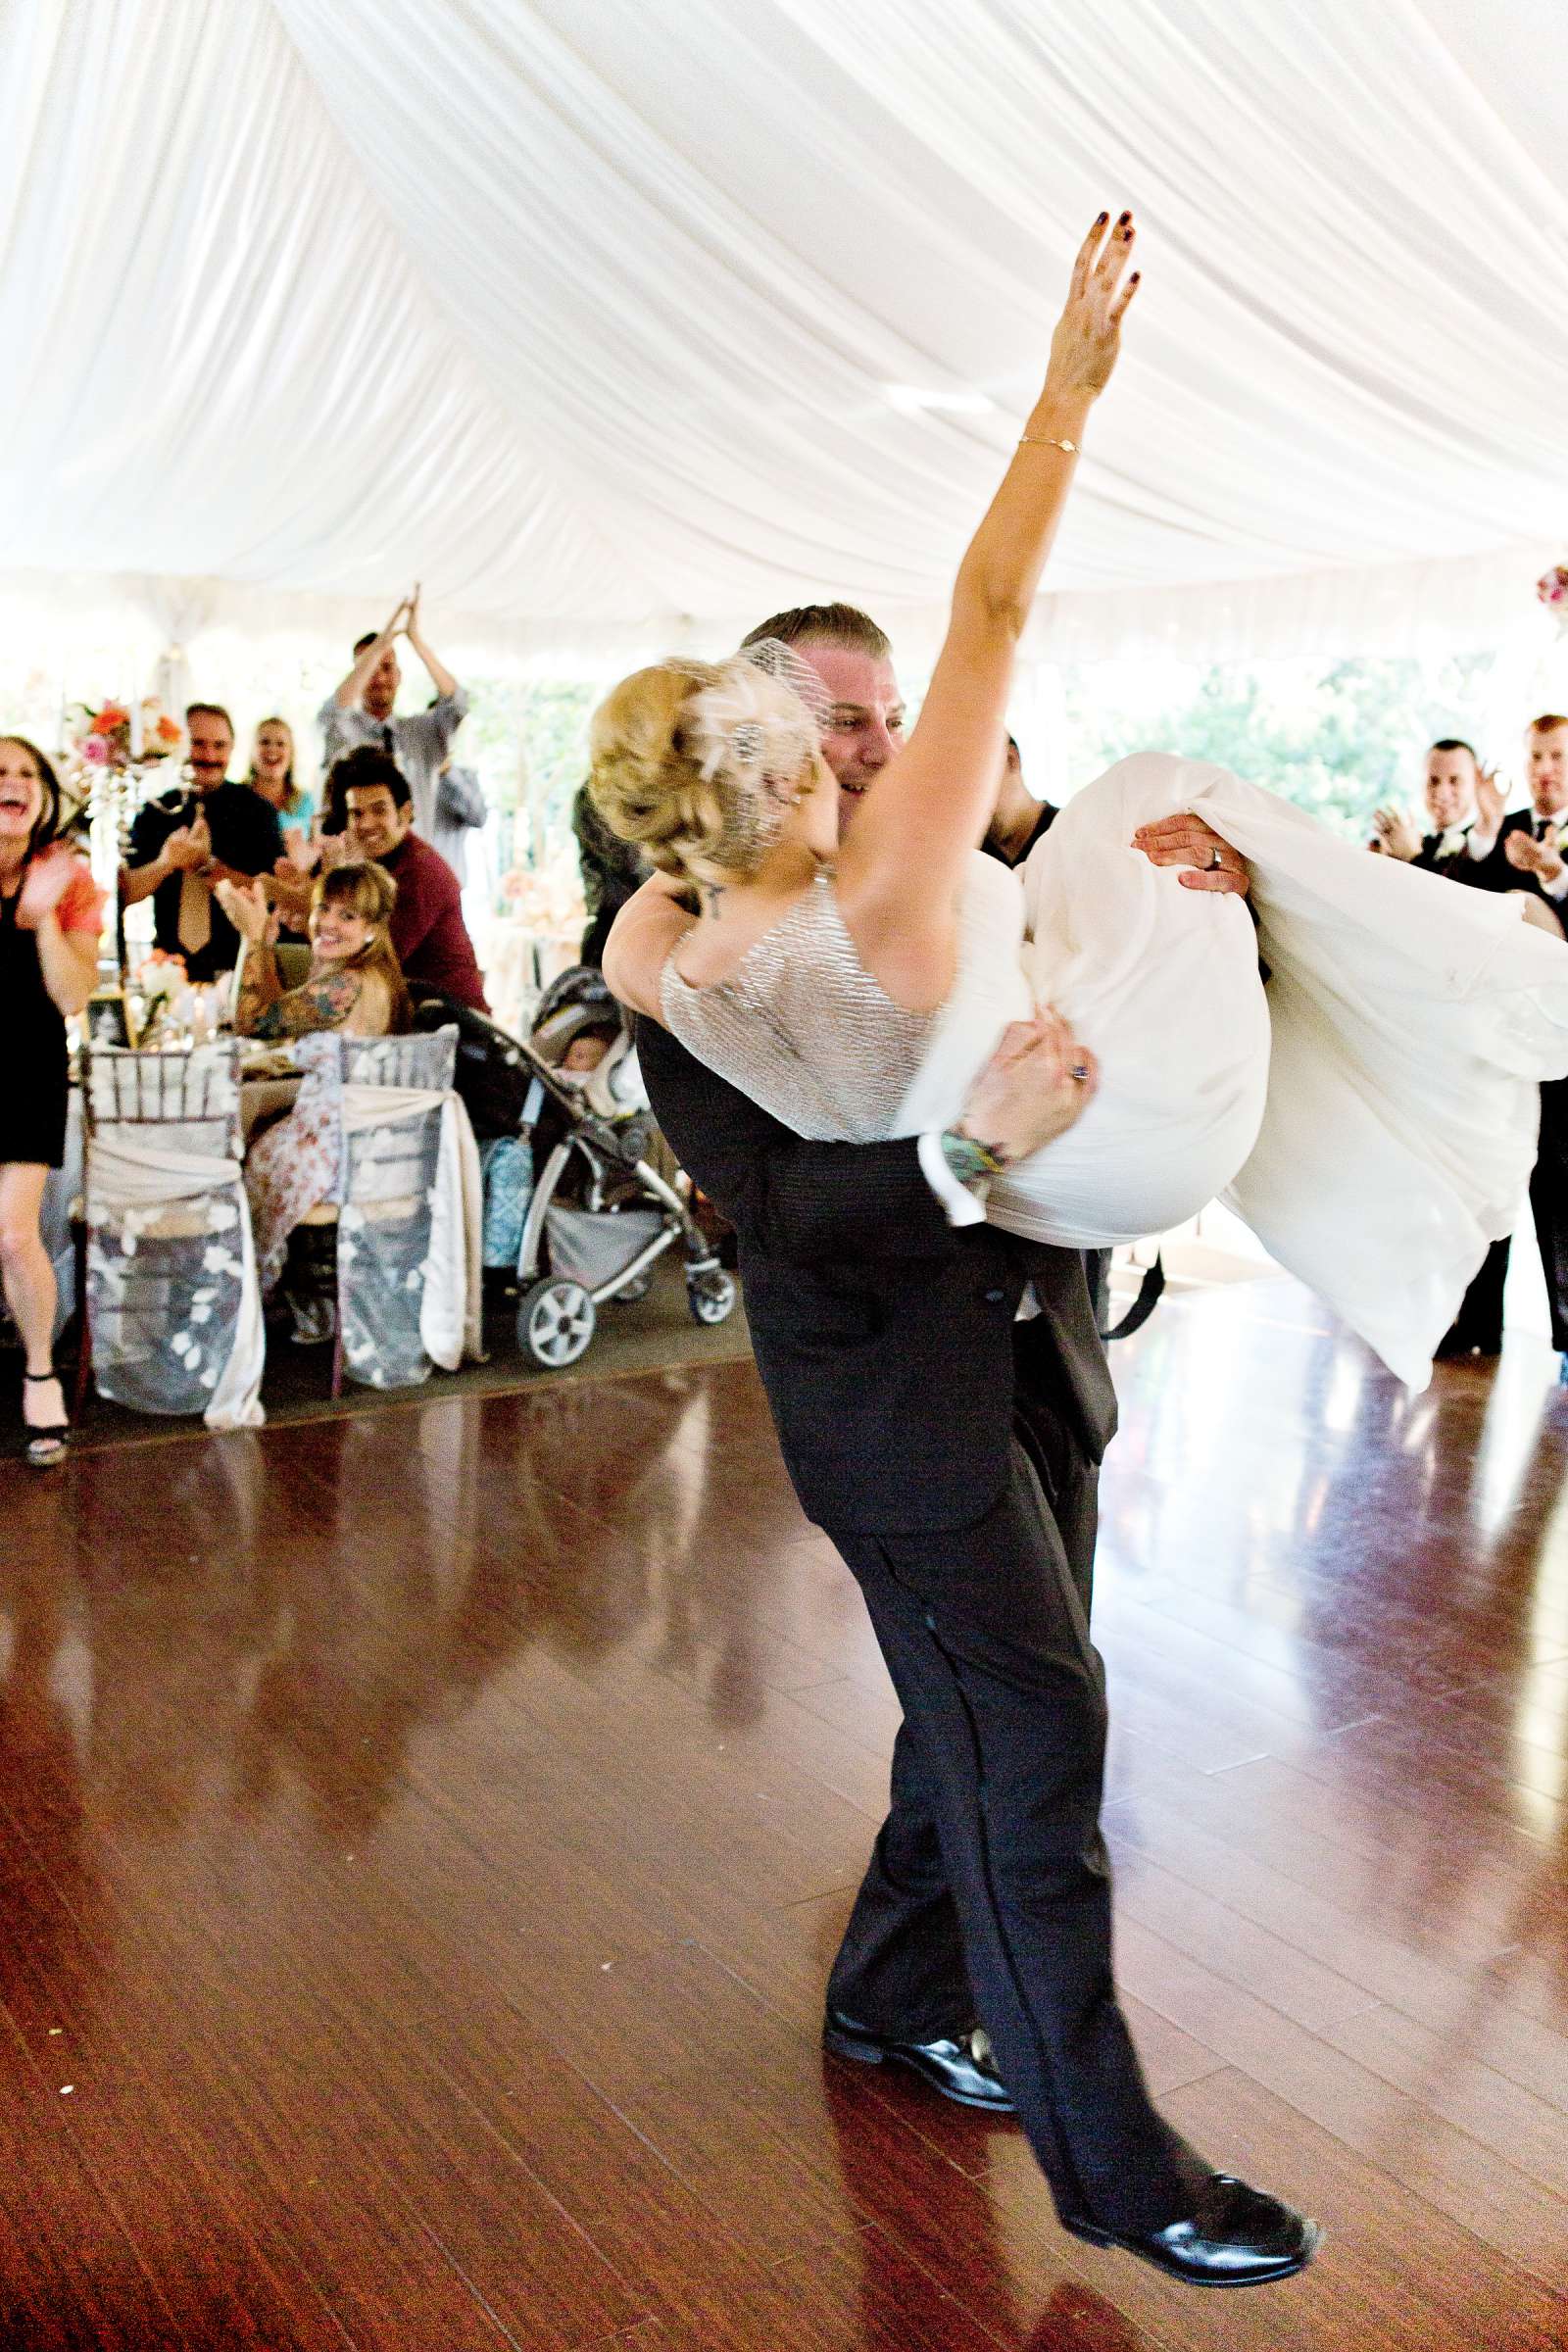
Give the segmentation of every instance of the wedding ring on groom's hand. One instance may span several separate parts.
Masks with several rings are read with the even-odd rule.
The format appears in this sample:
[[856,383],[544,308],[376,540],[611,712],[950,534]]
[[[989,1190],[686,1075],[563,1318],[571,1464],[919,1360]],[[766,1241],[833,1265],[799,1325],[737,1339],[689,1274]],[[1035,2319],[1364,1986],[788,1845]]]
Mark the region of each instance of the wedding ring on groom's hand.
[[1215,846],[1211,851],[1208,862],[1209,870],[1224,870],[1224,860],[1222,851],[1219,846]]

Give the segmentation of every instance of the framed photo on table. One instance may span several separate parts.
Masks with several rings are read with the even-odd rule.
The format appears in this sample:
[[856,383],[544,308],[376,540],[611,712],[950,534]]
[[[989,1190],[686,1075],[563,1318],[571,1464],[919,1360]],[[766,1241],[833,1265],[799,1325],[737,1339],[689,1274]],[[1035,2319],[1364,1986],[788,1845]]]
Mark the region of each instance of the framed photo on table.
[[135,1022],[124,987],[110,985],[94,989],[82,1012],[83,1036],[94,1045],[135,1050],[138,1041]]

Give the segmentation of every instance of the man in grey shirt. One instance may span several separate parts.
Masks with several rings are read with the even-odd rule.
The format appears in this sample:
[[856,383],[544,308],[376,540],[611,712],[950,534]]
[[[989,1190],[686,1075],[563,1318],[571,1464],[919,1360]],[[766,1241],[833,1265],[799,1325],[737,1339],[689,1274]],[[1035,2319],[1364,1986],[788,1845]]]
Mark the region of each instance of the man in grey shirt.
[[[323,737],[323,764],[327,774],[335,760],[365,744],[385,752],[394,760],[412,787],[415,828],[452,866],[461,881],[466,879],[466,833],[484,823],[487,812],[478,780],[467,768],[448,775],[453,740],[469,707],[466,694],[421,637],[418,622],[418,588],[399,606],[383,629],[357,641],[353,667],[318,714]],[[436,690],[436,699],[424,711],[403,716],[392,715],[402,676],[395,644],[403,634],[425,667]]]

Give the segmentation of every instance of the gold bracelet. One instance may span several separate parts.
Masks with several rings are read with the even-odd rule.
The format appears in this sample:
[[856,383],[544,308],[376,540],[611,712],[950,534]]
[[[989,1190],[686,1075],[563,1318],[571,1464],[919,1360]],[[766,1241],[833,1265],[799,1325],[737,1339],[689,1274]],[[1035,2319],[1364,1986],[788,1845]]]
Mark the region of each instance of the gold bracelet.
[[1043,446],[1056,448],[1068,454],[1080,454],[1080,446],[1070,438],[1053,438],[1041,436],[1034,436],[1027,434],[1019,436],[1019,446]]

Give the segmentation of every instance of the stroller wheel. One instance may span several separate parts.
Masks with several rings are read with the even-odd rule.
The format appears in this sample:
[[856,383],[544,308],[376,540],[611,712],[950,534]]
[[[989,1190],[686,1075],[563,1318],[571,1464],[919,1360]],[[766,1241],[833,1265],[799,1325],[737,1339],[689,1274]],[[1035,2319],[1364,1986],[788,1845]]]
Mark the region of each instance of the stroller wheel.
[[652,1289],[655,1278],[655,1267],[650,1265],[629,1284],[612,1294],[612,1304],[631,1304],[646,1298]]
[[593,1299],[583,1285],[564,1277],[547,1277],[532,1284],[519,1299],[516,1321],[517,1345],[543,1368],[556,1369],[570,1365],[581,1357],[593,1339],[596,1317]]
[[734,1281],[726,1271],[716,1268],[687,1275],[688,1301],[693,1320],[704,1325],[723,1324],[733,1310],[737,1295]]

